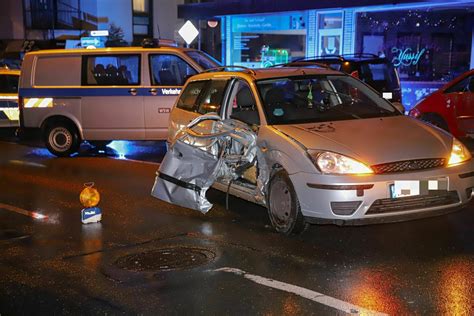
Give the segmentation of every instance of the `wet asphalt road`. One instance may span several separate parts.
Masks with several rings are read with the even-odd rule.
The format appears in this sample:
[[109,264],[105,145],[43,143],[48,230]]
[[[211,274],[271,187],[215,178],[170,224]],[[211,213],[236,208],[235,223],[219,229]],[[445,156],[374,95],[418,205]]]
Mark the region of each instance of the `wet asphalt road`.
[[[0,138],[0,315],[37,314],[150,314],[262,315],[343,314],[346,307],[356,305],[350,312],[363,314],[361,309],[394,315],[421,314],[474,315],[474,203],[460,211],[444,216],[403,223],[356,227],[312,226],[302,235],[295,237],[282,236],[272,231],[264,208],[230,197],[230,210],[225,210],[225,194],[212,190],[208,193],[215,206],[207,215],[164,203],[149,196],[157,166],[150,162],[159,161],[164,153],[164,144],[154,142],[116,142],[103,152],[84,145],[79,156],[72,158],[55,158],[34,141],[18,144],[8,132],[1,131]],[[79,215],[81,208],[78,197],[84,183],[94,181],[101,194],[102,223],[82,226]],[[45,215],[47,219],[34,219],[26,211]],[[234,273],[224,267],[243,270],[249,274]],[[126,158],[148,161],[143,164]]]

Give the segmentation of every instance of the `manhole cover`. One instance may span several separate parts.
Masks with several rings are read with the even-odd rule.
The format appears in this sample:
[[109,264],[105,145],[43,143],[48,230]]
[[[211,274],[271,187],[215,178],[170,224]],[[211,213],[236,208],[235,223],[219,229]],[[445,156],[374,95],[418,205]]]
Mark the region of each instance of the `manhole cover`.
[[4,240],[21,239],[29,237],[29,235],[26,235],[17,231],[10,229],[4,229],[0,230],[0,240]]
[[126,256],[118,259],[115,264],[120,268],[127,270],[140,272],[145,271],[166,271],[190,268],[208,263],[215,258],[215,253],[207,249],[184,247],[169,247]]

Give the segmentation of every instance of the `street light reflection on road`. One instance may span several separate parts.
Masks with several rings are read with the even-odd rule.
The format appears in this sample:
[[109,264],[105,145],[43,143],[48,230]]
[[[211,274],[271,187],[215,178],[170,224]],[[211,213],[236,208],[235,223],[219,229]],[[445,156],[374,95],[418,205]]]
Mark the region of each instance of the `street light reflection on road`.
[[474,296],[474,268],[469,259],[458,258],[450,260],[446,264],[441,266],[438,270],[441,271],[439,286],[437,291],[439,296],[440,308],[440,314],[453,315],[471,315],[474,311],[472,303],[472,300]]
[[401,281],[396,275],[386,271],[387,267],[379,267],[381,268],[370,269],[366,268],[354,273],[354,279],[351,283],[349,295],[350,301],[357,305],[373,310],[375,310],[393,315],[408,315],[410,313],[406,306],[398,299],[397,292],[401,285]]
[[107,145],[107,147],[109,147],[116,151],[117,155],[117,159],[126,159],[126,154],[132,153],[131,152],[131,143],[127,141],[114,141]]

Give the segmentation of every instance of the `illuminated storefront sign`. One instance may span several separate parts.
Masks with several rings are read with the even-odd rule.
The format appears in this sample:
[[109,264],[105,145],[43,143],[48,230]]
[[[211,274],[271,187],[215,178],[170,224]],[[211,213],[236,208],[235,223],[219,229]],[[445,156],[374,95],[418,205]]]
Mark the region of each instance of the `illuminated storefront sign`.
[[272,31],[291,30],[304,29],[305,27],[304,19],[302,14],[287,14],[283,15],[278,15],[258,16],[236,17],[232,17],[232,32],[251,32]]
[[392,62],[395,67],[404,66],[414,66],[418,64],[422,56],[426,51],[426,49],[424,48],[416,52],[414,51],[410,48],[401,49],[396,47],[392,47],[392,52],[394,55]]

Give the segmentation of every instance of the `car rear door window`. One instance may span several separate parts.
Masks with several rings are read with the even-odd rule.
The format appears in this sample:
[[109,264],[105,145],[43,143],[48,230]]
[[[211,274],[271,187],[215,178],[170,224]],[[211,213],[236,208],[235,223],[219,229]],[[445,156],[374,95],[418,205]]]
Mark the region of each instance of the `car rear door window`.
[[169,54],[156,54],[150,56],[150,66],[151,82],[153,86],[182,86],[185,82],[188,77],[193,75],[198,72],[193,68],[185,61],[181,58],[175,55]]
[[219,113],[222,105],[224,95],[229,80],[211,80],[208,84],[199,102],[198,111],[200,114],[204,114],[212,112]]
[[[447,89],[446,89],[445,93],[455,93],[466,92],[470,91],[471,86],[474,86],[474,82],[472,85],[470,81],[474,80],[474,76],[472,77],[468,77],[462,80],[453,86]],[[471,92],[474,92],[474,91],[471,90]]]
[[197,105],[199,98],[209,80],[204,80],[202,81],[198,81],[190,82],[186,87],[178,100],[177,104],[177,108],[184,109],[182,110],[197,112]]
[[119,55],[87,55],[83,57],[82,85],[103,85],[107,86],[124,85],[140,85],[140,55],[127,55],[121,54]]

